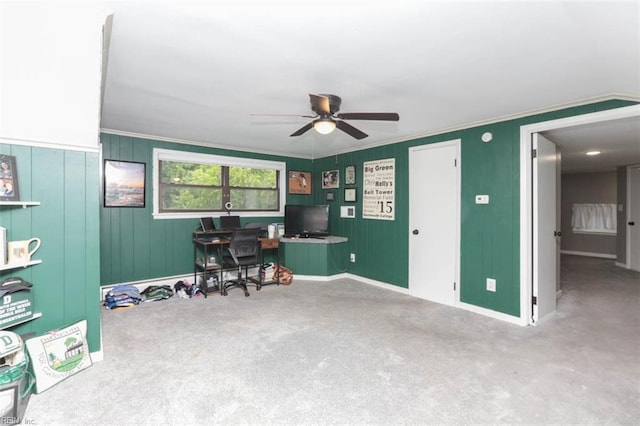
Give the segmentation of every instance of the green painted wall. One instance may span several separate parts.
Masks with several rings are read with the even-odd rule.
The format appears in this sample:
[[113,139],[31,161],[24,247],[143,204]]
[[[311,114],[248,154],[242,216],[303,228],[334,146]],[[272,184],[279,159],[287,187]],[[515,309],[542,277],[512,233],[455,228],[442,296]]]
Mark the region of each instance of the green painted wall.
[[[408,149],[413,146],[461,139],[461,220],[460,297],[463,302],[515,316],[520,316],[519,224],[520,126],[528,124],[627,106],[635,103],[625,101],[609,101],[485,125],[399,143],[331,156],[313,161],[285,158],[288,170],[313,171],[313,194],[309,196],[287,196],[287,202],[302,204],[331,204],[331,233],[350,239],[339,251],[348,259],[348,253],[356,253],[357,263],[347,263],[347,272],[404,288],[408,288]],[[146,209],[101,209],[102,284],[116,283],[191,272],[192,258],[191,233],[197,225],[195,220],[151,220],[151,192],[148,191]],[[395,221],[364,220],[361,216],[362,162],[394,157],[396,161],[396,206]],[[104,158],[141,161],[151,164],[151,148],[156,147],[272,159],[273,157],[122,137],[103,134]],[[344,204],[344,167],[356,164],[358,197],[356,219],[339,218],[339,206]],[[326,201],[326,190],[321,189],[321,171],[339,169],[341,176],[341,188],[334,190],[336,201]],[[494,277],[500,285],[495,293],[485,291],[485,277]],[[475,205],[474,194],[490,194],[491,205]],[[486,144],[481,142],[480,137],[486,130],[494,134],[493,142]],[[148,167],[148,183],[152,173]]]
[[[153,148],[157,148],[278,161],[286,161],[288,170],[309,171],[312,166],[311,160],[290,158],[217,149],[108,134],[101,134],[104,159],[142,162],[146,163],[147,186],[145,208],[100,208],[101,246],[101,285],[124,283],[169,276],[193,273],[193,256],[192,233],[199,225],[198,219],[153,219],[152,180]],[[283,222],[283,217],[241,217],[241,223],[256,222]],[[287,203],[308,204],[313,200],[311,195],[287,195]],[[266,260],[272,260],[273,253],[266,255]],[[216,226],[220,222],[215,218]]]
[[99,155],[95,153],[0,144],[0,153],[16,156],[20,199],[24,201],[39,201],[41,205],[27,208],[15,207],[0,207],[0,226],[8,228],[8,240],[23,240],[38,236],[43,241],[40,249],[33,255],[33,259],[41,259],[42,263],[31,267],[0,272],[0,279],[18,275],[33,284],[34,312],[42,312],[42,317],[12,328],[16,333],[40,335],[83,319],[88,321],[88,344],[92,352],[100,350],[99,243]]
[[[414,146],[461,139],[461,198],[460,297],[463,302],[515,316],[520,316],[519,226],[520,142],[520,126],[524,125],[631,105],[635,103],[624,101],[609,101],[596,104],[566,109],[462,130],[400,143],[323,158],[314,162],[314,173],[319,176],[323,170],[339,169],[342,176],[346,165],[356,165],[358,196],[356,219],[339,219],[339,206],[351,204],[343,202],[345,185],[336,191],[336,201],[328,202],[332,205],[331,234],[349,237],[346,253],[356,253],[357,263],[348,263],[348,272],[408,289],[408,250],[409,240],[408,217],[408,149]],[[362,172],[363,162],[386,158],[396,158],[396,205],[395,222],[362,219]],[[499,284],[497,293],[485,291],[485,277],[494,277]],[[492,202],[488,205],[475,205],[474,198],[476,194],[489,194]],[[314,202],[325,202],[327,190],[321,190],[314,193]],[[489,130],[494,136],[491,143],[481,143],[481,135]]]

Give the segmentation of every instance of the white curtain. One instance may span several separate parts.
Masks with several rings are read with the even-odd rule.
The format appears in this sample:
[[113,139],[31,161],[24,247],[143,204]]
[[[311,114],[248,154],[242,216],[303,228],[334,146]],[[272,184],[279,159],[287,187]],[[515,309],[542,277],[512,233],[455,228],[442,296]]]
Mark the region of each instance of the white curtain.
[[617,226],[616,205],[607,203],[585,203],[581,204],[573,204],[572,209],[572,228],[575,233],[616,233]]

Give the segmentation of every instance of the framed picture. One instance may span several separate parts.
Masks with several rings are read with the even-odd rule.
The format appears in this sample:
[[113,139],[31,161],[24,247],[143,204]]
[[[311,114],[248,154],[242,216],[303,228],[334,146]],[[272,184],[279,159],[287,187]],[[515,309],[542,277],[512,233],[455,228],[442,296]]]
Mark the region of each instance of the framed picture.
[[132,207],[145,208],[146,164],[137,162],[105,160],[104,167],[104,207]]
[[8,387],[0,390],[0,418],[4,419],[11,418],[18,418],[18,392],[19,384],[14,386]]
[[329,171],[323,171],[322,176],[322,189],[332,189],[339,188],[339,170],[331,170]]
[[334,201],[335,199],[335,195],[333,191],[328,191],[326,194],[326,201]]
[[312,182],[312,175],[310,172],[302,171],[289,171],[288,178],[288,184],[289,188],[288,190],[290,194],[311,194]]
[[350,165],[345,167],[345,185],[352,185],[356,183],[356,168],[354,165]]
[[18,178],[16,164],[16,156],[0,155],[0,201],[20,201],[19,194]]
[[347,202],[356,202],[356,196],[357,198],[356,192],[357,192],[356,188],[346,188],[344,191],[344,201]]

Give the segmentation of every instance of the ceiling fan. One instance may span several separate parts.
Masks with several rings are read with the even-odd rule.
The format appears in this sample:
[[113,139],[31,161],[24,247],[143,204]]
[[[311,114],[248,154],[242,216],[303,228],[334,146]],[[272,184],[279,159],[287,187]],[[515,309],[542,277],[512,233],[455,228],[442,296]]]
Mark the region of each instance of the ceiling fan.
[[391,121],[398,121],[400,116],[396,113],[377,113],[373,112],[369,113],[364,112],[356,113],[338,113],[341,105],[341,97],[329,94],[309,94],[311,105],[311,109],[317,114],[313,115],[300,115],[303,117],[315,119],[290,135],[292,137],[301,135],[313,128],[319,133],[324,134],[328,134],[337,128],[357,139],[362,139],[367,137],[368,135],[342,120],[368,120]]

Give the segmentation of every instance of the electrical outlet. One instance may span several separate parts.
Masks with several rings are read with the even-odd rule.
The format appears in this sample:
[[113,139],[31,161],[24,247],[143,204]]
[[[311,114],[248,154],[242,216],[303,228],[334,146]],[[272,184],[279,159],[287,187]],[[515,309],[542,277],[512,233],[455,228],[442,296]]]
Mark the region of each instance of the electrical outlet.
[[350,261],[351,263],[355,263],[356,261],[356,257],[355,253],[351,253],[350,256]]
[[487,278],[486,281],[486,287],[487,291],[496,292],[496,280],[492,278]]

